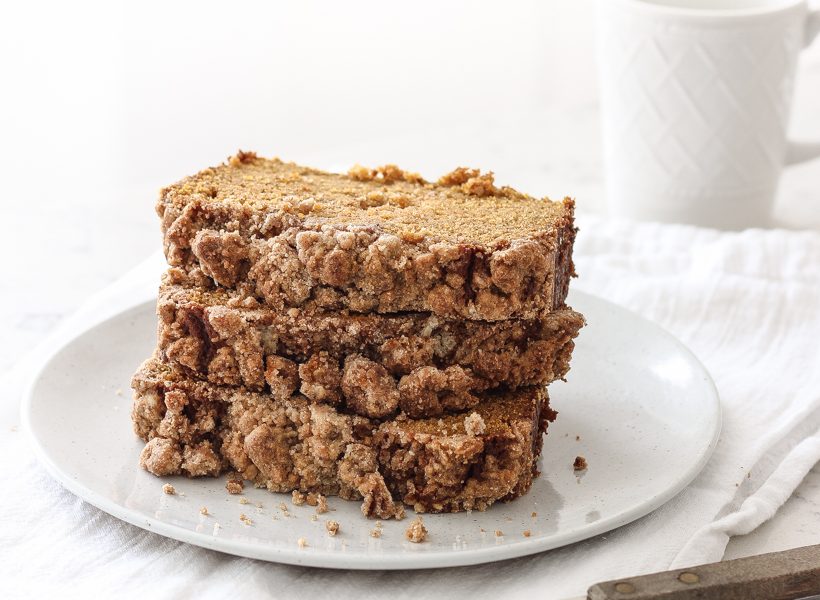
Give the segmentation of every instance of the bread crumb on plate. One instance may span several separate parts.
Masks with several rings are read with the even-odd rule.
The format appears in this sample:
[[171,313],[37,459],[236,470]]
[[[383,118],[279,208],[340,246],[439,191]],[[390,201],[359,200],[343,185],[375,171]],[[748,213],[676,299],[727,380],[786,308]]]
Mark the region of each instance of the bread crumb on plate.
[[242,493],[244,486],[244,482],[240,479],[229,479],[226,484],[225,487],[229,494],[233,494],[234,495]]
[[405,537],[411,542],[416,543],[420,543],[426,540],[428,532],[427,528],[423,525],[423,520],[421,516],[417,516],[410,524],[405,531]]

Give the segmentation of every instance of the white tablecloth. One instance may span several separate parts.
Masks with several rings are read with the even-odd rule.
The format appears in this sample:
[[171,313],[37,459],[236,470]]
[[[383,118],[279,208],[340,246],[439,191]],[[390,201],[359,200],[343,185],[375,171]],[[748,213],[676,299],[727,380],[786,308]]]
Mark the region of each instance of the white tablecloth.
[[[687,344],[707,366],[718,385],[724,412],[724,429],[712,460],[693,484],[662,508],[630,525],[587,541],[539,555],[482,566],[415,572],[352,572],[293,567],[233,557],[170,540],[118,521],[66,492],[35,462],[20,427],[16,400],[44,348],[23,358],[18,366],[0,379],[4,400],[0,406],[0,597],[240,597],[244,596],[366,598],[472,597],[557,598],[580,594],[597,581],[721,559],[729,536],[750,531],[773,514],[820,457],[820,233],[776,231],[724,233],[681,226],[625,223],[589,217],[578,219],[582,230],[576,246],[577,288],[603,296],[660,323]],[[148,294],[156,287],[160,262],[155,257],[91,300],[44,343],[48,347],[121,305],[135,294]]]

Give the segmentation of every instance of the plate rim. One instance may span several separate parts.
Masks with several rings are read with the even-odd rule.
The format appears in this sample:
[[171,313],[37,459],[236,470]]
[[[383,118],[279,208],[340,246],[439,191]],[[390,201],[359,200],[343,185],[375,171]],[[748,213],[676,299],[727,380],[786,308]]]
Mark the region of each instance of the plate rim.
[[45,354],[26,382],[21,403],[21,424],[37,459],[54,479],[73,494],[114,517],[138,527],[178,541],[236,556],[292,565],[334,569],[371,570],[412,570],[476,565],[532,555],[572,544],[619,528],[655,511],[680,493],[699,475],[714,453],[722,428],[723,417],[719,394],[715,383],[706,367],[686,345],[662,326],[629,309],[596,295],[578,290],[571,290],[570,297],[585,297],[584,301],[606,305],[608,309],[629,314],[631,318],[638,319],[676,347],[700,373],[708,390],[714,415],[710,440],[701,451],[698,458],[674,484],[639,505],[565,533],[519,540],[514,544],[475,548],[465,552],[418,554],[413,556],[384,554],[375,563],[372,556],[356,555],[314,547],[293,549],[217,537],[140,514],[117,503],[61,470],[51,457],[32,427],[31,416],[36,386],[55,358],[77,339],[129,313],[152,308],[157,299],[139,298],[72,332]]

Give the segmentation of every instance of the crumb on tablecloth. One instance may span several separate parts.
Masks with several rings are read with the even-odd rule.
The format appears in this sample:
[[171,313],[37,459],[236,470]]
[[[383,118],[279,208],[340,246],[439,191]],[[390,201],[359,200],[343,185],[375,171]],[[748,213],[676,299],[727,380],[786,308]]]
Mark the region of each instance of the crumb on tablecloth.
[[530,530],[527,530],[523,531],[523,536],[525,537],[529,537],[531,536],[531,532]]
[[340,526],[338,522],[334,520],[328,520],[325,525],[329,536],[336,536],[340,529]]
[[170,495],[174,495],[176,494],[176,490],[174,486],[168,483],[167,483],[162,486],[162,490],[165,494]]
[[317,496],[316,513],[319,514],[323,514],[328,512],[329,510],[327,499],[324,495],[320,494]]
[[500,530],[496,530],[495,532],[495,536],[498,537],[502,537],[504,535],[502,531]]
[[300,548],[304,548],[308,546],[306,539],[302,537],[300,537],[297,541],[298,547]]
[[199,511],[201,515],[205,516],[209,516],[210,513],[209,512],[207,508],[208,507],[202,506]]
[[247,505],[249,502],[247,498],[243,496],[238,499],[239,504],[243,505]]
[[576,471],[582,471],[588,469],[588,464],[585,457],[578,455],[575,459],[573,465],[573,469]]
[[248,516],[243,513],[239,516],[240,521],[242,521],[245,525],[249,526],[253,524],[253,521]]
[[411,543],[420,543],[426,540],[428,532],[427,528],[423,525],[423,520],[421,516],[417,516],[410,524],[405,531],[405,536]]
[[293,490],[291,497],[292,504],[295,506],[301,506],[305,504],[306,500],[306,495],[297,490]]

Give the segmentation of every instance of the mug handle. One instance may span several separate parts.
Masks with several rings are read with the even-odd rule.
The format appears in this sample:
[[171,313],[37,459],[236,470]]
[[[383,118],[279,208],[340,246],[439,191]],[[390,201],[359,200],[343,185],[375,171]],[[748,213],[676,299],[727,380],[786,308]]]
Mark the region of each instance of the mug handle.
[[[787,165],[797,164],[820,156],[820,142],[798,142],[789,140],[787,144],[785,163]],[[818,35],[820,32],[820,8],[809,12],[807,17],[805,43],[804,47],[808,47]]]

